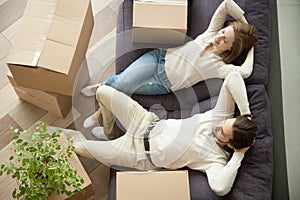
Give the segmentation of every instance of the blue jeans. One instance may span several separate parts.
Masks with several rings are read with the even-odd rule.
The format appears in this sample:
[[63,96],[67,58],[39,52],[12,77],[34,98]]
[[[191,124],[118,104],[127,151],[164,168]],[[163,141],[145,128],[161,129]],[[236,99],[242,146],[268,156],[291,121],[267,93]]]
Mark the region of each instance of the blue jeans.
[[139,58],[128,67],[120,74],[112,76],[106,80],[103,84],[108,85],[114,88],[127,94],[158,95],[171,93],[171,85],[167,77],[165,70],[165,60],[166,50],[162,49],[156,49],[146,53]]

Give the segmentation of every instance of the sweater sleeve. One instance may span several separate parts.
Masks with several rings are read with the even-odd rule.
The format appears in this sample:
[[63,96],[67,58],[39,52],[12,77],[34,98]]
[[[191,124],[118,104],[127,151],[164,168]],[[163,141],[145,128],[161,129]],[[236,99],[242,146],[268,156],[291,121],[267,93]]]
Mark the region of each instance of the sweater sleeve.
[[251,74],[253,70],[254,54],[254,47],[252,47],[249,51],[247,55],[246,59],[242,65],[240,66],[236,66],[232,64],[225,64],[223,65],[218,69],[221,76],[220,78],[224,78],[223,79],[230,73],[235,71],[239,73],[244,79],[249,77]]
[[244,81],[239,73],[235,72],[233,72],[228,75],[225,79],[222,86],[218,99],[217,103],[214,109],[213,110],[214,114],[218,116],[231,117],[233,116],[235,108],[235,103],[236,103],[238,107],[241,114],[241,115],[250,114],[249,102],[248,100],[247,93]]
[[214,13],[207,30],[209,32],[216,32],[222,28],[223,28],[227,15],[228,15],[232,16],[235,20],[239,20],[243,18],[244,11],[232,0],[224,0],[219,6]]
[[233,155],[227,164],[224,166],[220,164],[212,164],[212,166],[207,169],[206,172],[208,178],[208,182],[211,188],[217,195],[222,196],[226,194],[230,191],[232,187],[239,168],[241,164],[241,162],[244,157],[244,153],[238,152],[234,152]]

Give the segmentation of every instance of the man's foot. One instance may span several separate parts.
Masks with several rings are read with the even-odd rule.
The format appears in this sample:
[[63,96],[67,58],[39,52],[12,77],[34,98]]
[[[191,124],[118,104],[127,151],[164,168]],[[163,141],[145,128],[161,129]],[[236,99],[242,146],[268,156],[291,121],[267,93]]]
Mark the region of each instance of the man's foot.
[[73,142],[73,144],[84,141],[88,140],[86,138],[81,132],[73,130],[73,131],[64,132],[64,133],[67,137],[71,137]]
[[81,92],[84,96],[94,96],[96,93],[97,89],[101,84],[102,83],[98,83],[98,84],[87,86],[82,89]]
[[84,128],[88,128],[93,126],[97,124],[98,120],[97,116],[95,115],[97,114],[94,114],[90,116],[84,120],[83,126]]
[[69,131],[71,132],[67,132],[66,135],[68,137],[72,137],[73,145],[75,149],[76,154],[77,154],[84,157],[95,160],[97,159],[90,153],[89,152],[84,144],[85,141],[87,141],[86,137],[80,132],[78,131]]
[[107,141],[108,139],[104,132],[104,128],[102,126],[98,126],[92,129],[92,134],[96,137],[101,140],[103,140]]
[[96,158],[88,151],[86,147],[83,143],[84,142],[78,142],[73,145],[75,148],[75,153],[81,156],[89,159],[96,160]]

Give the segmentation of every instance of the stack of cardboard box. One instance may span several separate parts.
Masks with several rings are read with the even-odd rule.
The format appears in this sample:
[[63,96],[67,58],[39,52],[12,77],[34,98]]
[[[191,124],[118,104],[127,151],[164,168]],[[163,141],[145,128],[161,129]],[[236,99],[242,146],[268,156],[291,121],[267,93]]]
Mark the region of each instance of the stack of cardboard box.
[[133,5],[133,22],[132,39],[134,43],[142,43],[165,44],[180,44],[184,43],[186,37],[187,25],[188,8],[188,4],[187,0],[134,0]]
[[28,0],[24,13],[20,27],[15,37],[14,43],[7,61],[11,74],[8,74],[8,78],[14,87],[16,92],[20,98],[27,101],[60,117],[64,117],[70,110],[72,106],[72,98],[74,83],[80,67],[85,57],[94,23],[90,0]]

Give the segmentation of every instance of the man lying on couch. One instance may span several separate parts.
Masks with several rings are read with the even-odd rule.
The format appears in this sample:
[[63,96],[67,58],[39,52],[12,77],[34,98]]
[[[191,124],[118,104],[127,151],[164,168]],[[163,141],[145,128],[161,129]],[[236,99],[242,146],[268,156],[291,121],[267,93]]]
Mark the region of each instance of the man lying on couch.
[[[115,165],[138,169],[139,170],[148,170],[160,168],[175,169],[181,168],[186,166],[192,169],[198,170],[206,173],[210,187],[217,195],[225,195],[230,191],[233,184],[239,167],[246,151],[253,145],[256,135],[257,128],[255,124],[251,119],[249,106],[245,84],[240,74],[235,71],[226,77],[221,89],[216,106],[213,109],[201,114],[196,114],[189,118],[185,119],[171,119],[161,120],[153,113],[148,111],[124,93],[120,92],[115,89],[105,85],[98,88],[96,96],[99,104],[99,109],[103,119],[104,130],[111,130],[115,124],[115,116],[126,130],[126,134],[114,140],[102,141],[87,140],[81,133],[77,132],[73,133],[75,150],[80,155],[88,158],[95,159],[109,166]],[[237,104],[241,115],[234,119],[235,107],[235,103]],[[235,151],[229,161],[230,154],[228,150]]]

